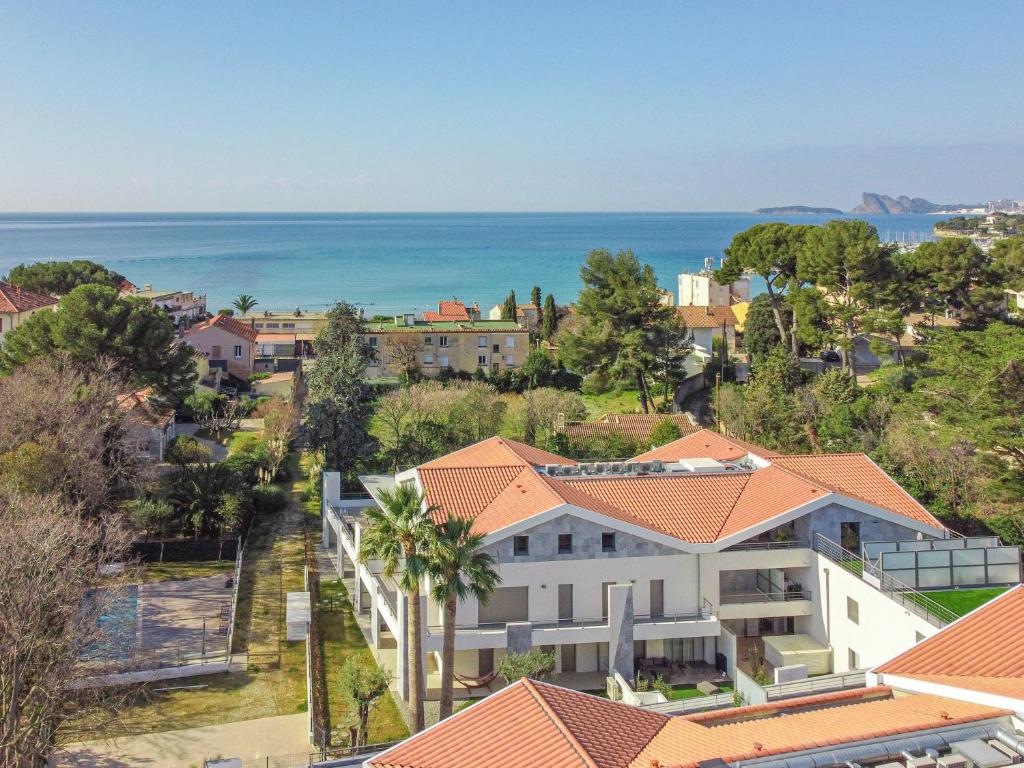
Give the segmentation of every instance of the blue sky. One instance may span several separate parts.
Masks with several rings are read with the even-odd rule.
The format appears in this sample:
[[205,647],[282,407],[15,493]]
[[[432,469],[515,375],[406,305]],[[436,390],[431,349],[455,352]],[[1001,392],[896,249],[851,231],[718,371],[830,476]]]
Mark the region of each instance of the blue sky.
[[864,191],[916,195],[945,203],[1024,195],[1024,102],[1022,98],[1024,3],[846,2],[446,2],[212,3],[166,2],[0,2],[0,211],[263,210],[289,211],[518,210],[586,211],[744,210],[763,205],[800,203],[850,208]]

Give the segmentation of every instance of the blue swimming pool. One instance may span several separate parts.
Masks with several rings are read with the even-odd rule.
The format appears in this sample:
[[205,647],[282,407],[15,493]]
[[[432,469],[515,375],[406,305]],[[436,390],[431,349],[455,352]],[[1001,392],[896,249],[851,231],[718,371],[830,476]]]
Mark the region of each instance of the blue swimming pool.
[[126,658],[130,655],[135,644],[138,615],[138,585],[131,585],[113,592],[105,589],[96,590],[87,594],[87,601],[102,600],[106,603],[97,619],[97,625],[101,630],[101,639],[86,652],[89,657],[100,660],[114,660]]

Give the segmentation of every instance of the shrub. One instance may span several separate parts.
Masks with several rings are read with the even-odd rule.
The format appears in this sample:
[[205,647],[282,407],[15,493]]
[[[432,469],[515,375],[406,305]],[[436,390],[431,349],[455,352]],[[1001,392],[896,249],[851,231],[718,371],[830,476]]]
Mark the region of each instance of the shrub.
[[194,437],[189,435],[181,435],[174,438],[168,445],[165,456],[169,463],[179,466],[191,464],[210,462],[212,458],[212,452],[209,448]]
[[257,485],[252,490],[252,495],[254,510],[260,515],[268,515],[280,513],[286,509],[290,501],[288,492],[278,486],[264,485]]
[[510,684],[523,677],[534,679],[540,679],[551,673],[555,667],[555,654],[546,652],[539,648],[533,648],[529,652],[521,654],[509,653],[498,664],[497,673]]

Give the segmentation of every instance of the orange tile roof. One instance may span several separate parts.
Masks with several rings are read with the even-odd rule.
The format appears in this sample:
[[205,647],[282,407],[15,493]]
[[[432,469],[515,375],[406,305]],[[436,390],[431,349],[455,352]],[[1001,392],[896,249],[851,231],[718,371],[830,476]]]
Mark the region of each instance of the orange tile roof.
[[878,667],[875,671],[882,674],[913,678],[944,685],[1017,698],[1024,698],[1024,586],[1019,585],[980,607],[904,653]]
[[580,445],[596,435],[620,434],[637,444],[644,444],[649,438],[653,428],[666,419],[676,425],[684,436],[697,432],[700,428],[694,425],[686,414],[641,414],[607,414],[596,421],[574,422],[566,424],[561,430],[574,445]]
[[865,454],[859,453],[837,454],[778,456],[770,458],[772,464],[791,470],[833,491],[891,511],[922,523],[941,528],[942,524]]
[[527,766],[550,768],[624,768],[670,719],[666,716],[525,678],[367,762],[375,768],[520,768]]
[[205,321],[198,323],[185,331],[184,336],[188,337],[199,333],[211,327],[218,327],[233,335],[253,343],[257,342],[257,332],[251,325],[237,320],[228,315],[218,314]]
[[[673,717],[629,765],[633,768],[650,768],[655,764],[665,768],[689,768],[705,760],[717,758],[731,762],[838,745],[1007,716],[1010,711],[932,695],[914,695],[891,697],[887,688],[860,690],[861,698],[841,700],[825,696],[787,702],[783,717],[759,716],[759,707],[731,710],[724,714],[735,721],[722,724],[697,717]],[[735,718],[749,711],[754,717],[736,722]]]
[[451,300],[438,302],[438,312],[428,311],[423,312],[423,319],[429,321],[452,321],[469,320],[470,316],[465,305],[461,301]]
[[686,458],[710,458],[720,461],[729,461],[743,458],[749,453],[764,458],[768,458],[780,455],[775,452],[741,440],[725,436],[708,429],[703,429],[635,457],[636,461],[648,461],[658,459],[664,461],[675,461]]
[[475,520],[474,531],[486,535],[566,503],[691,543],[710,543],[734,536],[833,492],[853,497],[931,526],[942,526],[869,459],[861,454],[781,457],[750,444],[704,430],[637,457],[641,460],[709,457],[733,461],[755,451],[772,463],[759,469],[723,472],[581,477],[550,477],[535,470],[541,465],[576,463],[551,453],[504,438],[490,438],[420,466],[417,470],[429,503],[438,507],[435,517],[439,522],[449,516]]
[[734,328],[737,323],[737,319],[731,307],[727,306],[681,306],[676,308],[678,313],[683,319],[688,328],[704,328],[721,329],[723,323],[730,328]]
[[0,312],[15,314],[57,304],[59,300],[52,296],[27,290],[5,282],[0,282]]
[[448,467],[448,468],[494,466],[542,466],[546,464],[576,464],[574,461],[526,444],[500,437],[492,437],[446,455],[421,465],[419,469]]
[[174,409],[166,406],[159,405],[153,400],[154,390],[151,386],[136,391],[118,396],[116,402],[118,408],[126,413],[128,420],[146,426],[163,427],[173,421],[175,414]]
[[696,715],[670,717],[547,684],[523,679],[473,706],[367,761],[374,768],[517,768],[528,765],[549,768],[689,768],[705,760],[719,758],[731,762],[810,749],[822,748],[1008,716],[1011,711],[930,695],[893,696],[889,687],[875,687]]

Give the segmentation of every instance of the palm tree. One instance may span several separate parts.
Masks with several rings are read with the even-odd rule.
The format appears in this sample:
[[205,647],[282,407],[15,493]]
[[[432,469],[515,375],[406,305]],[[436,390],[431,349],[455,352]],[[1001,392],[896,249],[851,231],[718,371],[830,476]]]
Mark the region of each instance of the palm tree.
[[435,602],[444,606],[444,624],[440,712],[441,721],[451,715],[453,707],[455,640],[455,625],[457,604],[471,595],[483,603],[491,596],[499,580],[492,556],[479,550],[483,540],[482,535],[472,533],[472,520],[450,518],[436,528],[436,533],[426,551],[426,568],[433,584],[431,593]]
[[232,303],[234,307],[238,310],[240,314],[246,314],[258,305],[258,301],[251,295],[247,294],[240,294]]
[[436,507],[427,507],[424,496],[411,483],[402,483],[393,490],[383,489],[379,495],[381,507],[368,509],[365,514],[370,526],[361,541],[359,561],[380,560],[383,564],[382,576],[389,580],[401,569],[397,587],[406,595],[409,615],[407,639],[408,663],[410,682],[409,703],[416,733],[424,728],[423,698],[424,692],[422,653],[420,594],[420,580],[426,571],[422,553],[428,546],[435,529],[429,515]]

